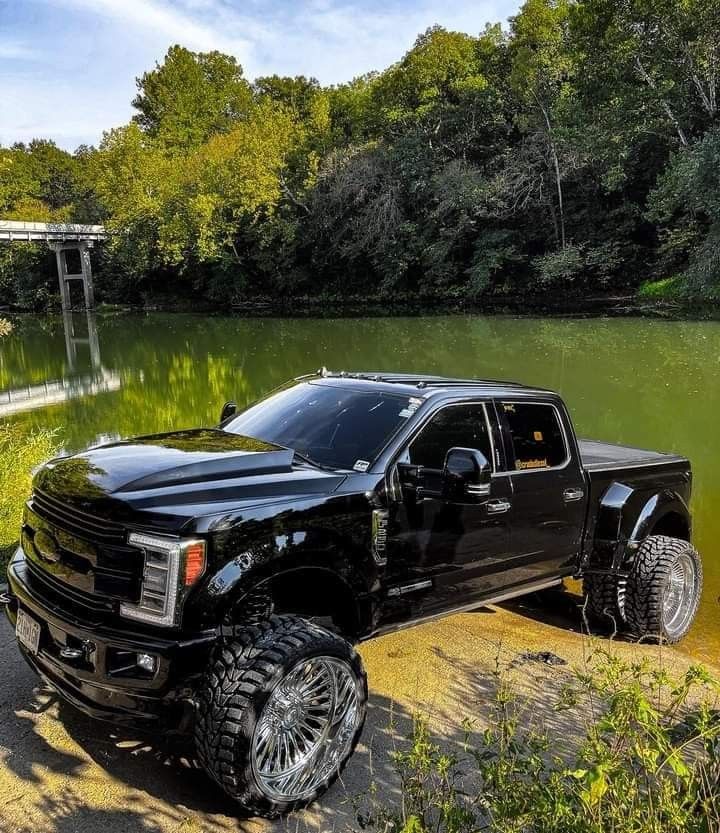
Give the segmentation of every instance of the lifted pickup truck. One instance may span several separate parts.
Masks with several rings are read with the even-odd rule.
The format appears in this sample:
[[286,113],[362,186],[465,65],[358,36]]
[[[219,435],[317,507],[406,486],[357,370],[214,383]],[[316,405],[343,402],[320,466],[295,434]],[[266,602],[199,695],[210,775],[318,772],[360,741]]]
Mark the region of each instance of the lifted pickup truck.
[[9,567],[9,592],[4,600],[25,659],[62,696],[92,716],[194,732],[198,758],[209,774],[250,813],[271,817],[311,802],[326,790],[352,753],[365,721],[367,680],[354,643],[400,627],[557,585],[567,576],[584,577],[587,621],[602,622],[638,637],[677,641],[688,631],[697,609],[703,567],[690,542],[690,465],[686,458],[576,439],[566,408],[556,393],[511,383],[383,373],[336,373],[322,371],[292,382],[238,414],[232,402],[224,407],[220,428],[189,430],[114,443],[50,462],[37,473],[24,516],[21,545]]

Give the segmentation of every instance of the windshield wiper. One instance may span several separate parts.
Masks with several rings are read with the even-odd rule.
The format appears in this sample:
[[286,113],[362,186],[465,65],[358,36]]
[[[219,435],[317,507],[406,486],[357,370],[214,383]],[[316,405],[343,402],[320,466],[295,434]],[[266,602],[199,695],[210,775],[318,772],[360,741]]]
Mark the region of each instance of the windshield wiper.
[[319,469],[327,471],[335,471],[335,469],[331,467],[321,464],[304,454],[300,452],[293,448],[294,457],[298,458],[302,462]]

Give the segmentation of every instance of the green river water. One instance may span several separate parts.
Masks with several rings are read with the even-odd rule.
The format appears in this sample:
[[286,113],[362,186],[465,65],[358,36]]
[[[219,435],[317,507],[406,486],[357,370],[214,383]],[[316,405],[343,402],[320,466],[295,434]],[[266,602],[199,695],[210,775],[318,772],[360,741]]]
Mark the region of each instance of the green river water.
[[469,316],[308,319],[249,319],[154,313],[128,316],[15,317],[13,333],[0,342],[0,420],[19,420],[31,426],[58,428],[65,448],[76,451],[91,443],[139,434],[216,423],[223,401],[234,398],[241,406],[290,378],[325,365],[333,369],[398,370],[516,380],[559,390],[568,404],[580,436],[686,454],[693,463],[695,542],[705,559],[705,592],[697,623],[682,646],[704,661],[717,662],[720,645],[720,512],[720,322],[662,321],[638,318],[553,319]]

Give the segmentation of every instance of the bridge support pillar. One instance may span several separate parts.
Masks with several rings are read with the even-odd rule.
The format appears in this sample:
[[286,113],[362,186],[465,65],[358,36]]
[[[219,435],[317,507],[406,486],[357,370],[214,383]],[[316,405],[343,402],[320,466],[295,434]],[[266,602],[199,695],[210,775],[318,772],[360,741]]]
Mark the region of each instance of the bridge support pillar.
[[[72,309],[72,303],[70,291],[70,280],[81,280],[83,285],[85,309],[94,309],[94,292],[90,254],[90,248],[92,248],[92,241],[80,241],[78,242],[65,242],[49,243],[50,247],[55,251],[61,299],[62,311],[66,312]],[[79,252],[80,260],[80,273],[69,273],[66,254],[70,250],[75,250]]]

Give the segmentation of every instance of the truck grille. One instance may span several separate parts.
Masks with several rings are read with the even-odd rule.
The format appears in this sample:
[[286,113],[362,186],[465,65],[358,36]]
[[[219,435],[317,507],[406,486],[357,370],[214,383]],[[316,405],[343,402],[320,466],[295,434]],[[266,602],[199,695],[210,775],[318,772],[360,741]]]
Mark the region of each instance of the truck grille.
[[37,490],[33,493],[32,502],[34,511],[42,518],[57,527],[90,541],[102,541],[110,543],[124,543],[126,533],[122,527],[80,511],[73,507],[65,504]]
[[[94,621],[116,610],[120,602],[135,602],[139,599],[143,568],[143,554],[137,549],[126,545],[126,531],[120,526],[84,512],[36,490],[26,507],[21,544],[26,556],[28,578],[35,592],[52,605],[63,609],[70,608],[85,620]],[[50,560],[42,551],[43,546],[38,536],[38,547],[34,538],[41,532],[50,537],[55,550]]]
[[95,625],[100,624],[104,616],[113,612],[113,604],[111,599],[102,599],[95,595],[76,590],[65,583],[54,578],[51,574],[40,568],[32,558],[28,557],[26,561],[26,576],[34,592],[53,607],[70,612],[87,623]]

